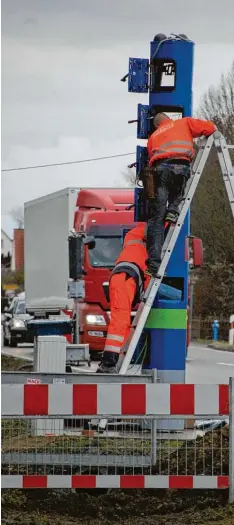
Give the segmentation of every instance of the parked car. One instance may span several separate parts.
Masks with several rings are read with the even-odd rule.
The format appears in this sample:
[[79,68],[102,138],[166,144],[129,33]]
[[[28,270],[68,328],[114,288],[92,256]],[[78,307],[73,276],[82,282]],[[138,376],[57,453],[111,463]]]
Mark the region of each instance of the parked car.
[[4,346],[16,347],[18,343],[33,342],[32,335],[28,332],[27,327],[27,321],[32,317],[25,312],[25,296],[24,292],[13,298],[10,306],[4,309],[3,330],[3,342]]

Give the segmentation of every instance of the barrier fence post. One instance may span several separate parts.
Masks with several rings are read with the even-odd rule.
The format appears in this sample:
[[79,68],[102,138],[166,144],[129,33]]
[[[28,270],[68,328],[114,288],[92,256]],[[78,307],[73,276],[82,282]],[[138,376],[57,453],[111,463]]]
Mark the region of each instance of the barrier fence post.
[[[152,422],[151,441],[151,449],[152,461],[152,465],[155,465],[157,460],[157,420],[153,418]],[[152,369],[152,382],[153,384],[157,383],[157,371],[156,369]]]
[[229,380],[229,502],[232,503],[234,502],[234,448],[234,420],[233,416],[234,400],[233,378],[232,376]]
[[234,315],[231,315],[229,321],[229,345],[233,345],[234,343]]

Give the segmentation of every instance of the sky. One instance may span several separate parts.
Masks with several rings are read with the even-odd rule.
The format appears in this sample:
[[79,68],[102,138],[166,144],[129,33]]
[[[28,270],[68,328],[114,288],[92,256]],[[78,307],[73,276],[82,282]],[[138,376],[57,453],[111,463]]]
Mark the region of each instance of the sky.
[[[136,144],[136,127],[127,123],[129,119],[136,119],[137,103],[148,101],[143,95],[127,94],[127,83],[120,82],[120,78],[128,71],[128,56],[149,58],[149,41],[158,33],[185,33],[196,43],[194,73],[194,111],[198,107],[202,94],[212,85],[217,85],[222,73],[227,73],[234,58],[234,4],[233,0],[164,0],[90,0],[2,0],[2,169],[13,167],[62,162],[115,154],[134,152]],[[120,186],[127,183],[124,177],[127,164],[134,161],[134,156],[70,166],[6,173],[2,173],[2,226],[10,233],[12,226],[11,210],[29,200],[66,187],[99,186]]]

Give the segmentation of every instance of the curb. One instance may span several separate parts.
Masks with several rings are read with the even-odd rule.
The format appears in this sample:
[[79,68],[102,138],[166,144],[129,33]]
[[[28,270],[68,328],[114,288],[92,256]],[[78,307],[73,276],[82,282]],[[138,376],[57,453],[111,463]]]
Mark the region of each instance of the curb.
[[234,347],[227,344],[227,346],[221,347],[214,344],[209,344],[208,343],[207,348],[211,348],[215,350],[221,351],[234,352]]

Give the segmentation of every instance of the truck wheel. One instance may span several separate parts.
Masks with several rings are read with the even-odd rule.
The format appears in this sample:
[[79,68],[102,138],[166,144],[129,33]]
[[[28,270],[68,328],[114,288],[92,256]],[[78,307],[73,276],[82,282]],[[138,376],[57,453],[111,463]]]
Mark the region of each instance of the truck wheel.
[[17,347],[17,339],[11,336],[10,338],[9,345],[11,347]]
[[5,347],[9,346],[9,341],[6,337],[5,333],[4,331],[3,338],[3,346]]

